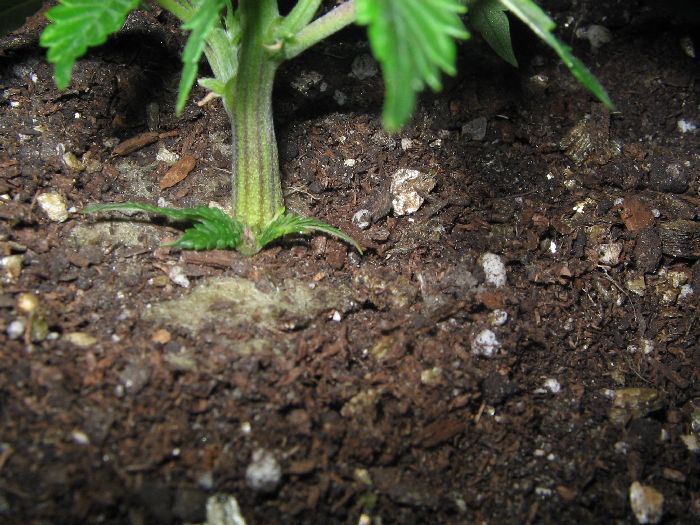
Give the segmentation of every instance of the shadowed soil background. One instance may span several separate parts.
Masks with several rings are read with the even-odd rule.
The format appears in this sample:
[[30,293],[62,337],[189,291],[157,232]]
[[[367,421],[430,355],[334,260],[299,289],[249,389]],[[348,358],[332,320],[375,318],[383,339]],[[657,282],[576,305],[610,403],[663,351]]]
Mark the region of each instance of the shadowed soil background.
[[[518,24],[513,28],[520,70],[501,63],[476,36],[462,49],[459,77],[448,80],[443,93],[425,95],[412,123],[396,137],[381,131],[382,82],[360,30],[349,30],[285,66],[276,85],[276,122],[288,208],[343,228],[367,248],[361,258],[346,245],[322,236],[287,240],[249,259],[232,252],[178,252],[158,247],[179,235],[173,225],[143,217],[85,218],[78,212],[89,203],[138,200],[184,206],[226,200],[229,190],[230,137],[226,114],[217,102],[196,106],[206,92],[196,89],[182,119],[173,116],[182,39],[173,22],[159,12],[133,14],[118,36],[77,63],[71,88],[58,93],[37,43],[38,18],[0,43],[0,522],[48,524],[206,522],[205,501],[215,494],[235,497],[247,523],[491,523],[697,523],[700,518],[700,424],[698,295],[700,288],[698,26],[690,11],[661,11],[657,2],[546,1],[559,26],[558,32],[607,87],[619,111],[610,113],[579,86],[562,65]],[[418,210],[399,216],[395,199],[417,204]]]

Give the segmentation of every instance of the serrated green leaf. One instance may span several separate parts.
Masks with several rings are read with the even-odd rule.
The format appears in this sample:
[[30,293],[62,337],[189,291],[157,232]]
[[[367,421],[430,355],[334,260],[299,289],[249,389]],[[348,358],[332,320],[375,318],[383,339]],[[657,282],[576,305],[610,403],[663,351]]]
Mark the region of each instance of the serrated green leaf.
[[441,89],[440,73],[455,74],[456,39],[467,39],[469,35],[458,16],[466,11],[460,0],[356,0],[357,23],[368,26],[368,36],[373,54],[381,64],[386,90],[383,114],[383,124],[389,131],[398,131],[409,119],[416,105],[417,94],[426,84],[435,90]]
[[339,229],[319,220],[308,218],[293,214],[280,214],[269,224],[257,238],[258,244],[263,247],[279,238],[289,234],[304,234],[313,231],[318,231],[338,238],[352,245],[361,255],[363,252],[361,246],[351,237]]
[[556,38],[552,32],[556,25],[552,19],[536,4],[531,0],[499,0],[502,4],[525,23],[539,38],[552,47],[577,80],[589,90],[611,110],[615,107],[606,91],[596,78],[581,61],[571,54],[571,49]]
[[48,48],[47,59],[54,64],[55,70],[54,74],[56,83],[60,89],[64,89],[69,85],[73,66],[76,60],[84,54],[88,48],[103,44],[111,34],[115,33],[123,26],[126,16],[139,5],[139,0],[60,0],[59,4],[47,11],[46,16],[51,22],[41,34],[40,46]]
[[165,245],[176,248],[191,250],[234,249],[240,246],[244,228],[240,222],[230,217],[219,209],[202,206],[181,209],[160,207],[142,203],[127,202],[123,203],[99,204],[90,206],[83,210],[86,214],[111,211],[126,212],[145,212],[163,216],[178,221],[194,222],[193,227],[186,229],[184,233],[176,242]]
[[27,18],[37,12],[43,6],[43,0],[0,0],[0,36],[3,36],[12,31],[22,26],[25,22]]
[[191,19],[183,25],[183,29],[191,31],[182,57],[183,67],[181,79],[179,85],[178,96],[176,106],[176,114],[181,114],[184,109],[186,102],[197,75],[200,60],[205,48],[207,36],[220,20],[220,12],[226,4],[226,0],[200,0]]
[[476,30],[481,34],[484,39],[501,58],[513,66],[517,67],[517,63],[512,46],[510,34],[509,20],[505,12],[506,9],[499,0],[478,0],[473,6],[470,11],[470,21]]

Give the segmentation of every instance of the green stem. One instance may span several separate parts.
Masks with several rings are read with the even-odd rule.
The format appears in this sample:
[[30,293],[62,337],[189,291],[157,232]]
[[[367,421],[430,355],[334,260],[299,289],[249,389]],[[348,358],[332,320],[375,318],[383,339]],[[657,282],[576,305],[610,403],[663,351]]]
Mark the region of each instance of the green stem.
[[289,59],[295,57],[310,47],[354,22],[356,18],[355,0],[348,0],[312,22],[299,31],[289,43],[284,47],[284,58]]
[[[272,97],[274,78],[279,64],[284,60],[296,55],[355,20],[355,1],[349,0],[309,24],[320,4],[321,0],[301,0],[286,19],[280,17],[276,0],[238,0],[235,20],[236,30],[217,28],[207,38],[206,56],[217,79],[224,86],[223,103],[231,122],[233,149],[232,174],[232,217],[244,225],[243,245],[237,248],[244,253],[253,254],[261,248],[259,241],[263,233],[284,211],[278,152],[272,113]],[[289,40],[281,34],[292,28],[295,34]],[[339,235],[334,229],[332,234]]]
[[225,105],[231,120],[233,140],[232,191],[233,214],[235,218],[245,224],[250,230],[246,236],[250,251],[255,251],[254,239],[272,219],[284,209],[278,159],[278,153],[272,115],[272,92],[274,78],[279,62],[271,56],[267,46],[271,26],[279,17],[276,0],[241,0],[239,4],[241,25],[241,35],[238,69],[230,97],[225,97]]
[[283,37],[297,33],[312,21],[323,0],[299,0],[292,10],[284,19],[280,27],[280,36]]

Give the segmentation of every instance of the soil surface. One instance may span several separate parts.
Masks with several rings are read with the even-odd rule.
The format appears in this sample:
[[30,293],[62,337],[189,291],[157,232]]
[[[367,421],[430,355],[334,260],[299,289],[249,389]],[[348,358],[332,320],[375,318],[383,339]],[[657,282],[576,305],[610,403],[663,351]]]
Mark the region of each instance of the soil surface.
[[[136,200],[181,206],[227,200],[230,135],[226,116],[217,101],[197,106],[206,93],[197,88],[182,119],[173,114],[182,36],[162,12],[134,14],[119,35],[78,63],[70,90],[58,92],[37,43],[39,18],[0,42],[0,66],[0,523],[204,523],[208,497],[235,497],[248,524],[295,523],[558,523],[697,523],[700,518],[700,422],[698,294],[700,290],[699,146],[698,32],[689,13],[664,13],[641,2],[605,2],[550,2],[562,37],[605,84],[618,108],[611,113],[582,89],[555,58],[520,26],[514,28],[519,70],[501,63],[476,37],[462,49],[459,77],[447,80],[443,93],[425,95],[410,126],[394,137],[379,126],[383,84],[359,30],[349,30],[282,68],[276,90],[276,121],[288,208],[342,227],[366,248],[365,256],[326,236],[286,240],[249,259],[233,252],[177,252],[159,246],[177,237],[177,226],[140,215],[87,218],[79,212],[90,203]],[[420,171],[419,210],[402,216],[392,207],[392,179],[400,168]],[[609,29],[610,41],[595,49],[583,35],[594,23]],[[176,162],[184,181],[162,190],[159,182]],[[136,136],[133,149],[118,145]]]

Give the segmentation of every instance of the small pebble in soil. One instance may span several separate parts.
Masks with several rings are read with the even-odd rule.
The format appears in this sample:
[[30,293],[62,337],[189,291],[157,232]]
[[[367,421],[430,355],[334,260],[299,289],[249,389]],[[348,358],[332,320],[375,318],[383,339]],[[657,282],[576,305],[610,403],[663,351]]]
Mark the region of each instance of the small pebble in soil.
[[260,448],[253,452],[251,463],[247,467],[245,476],[247,485],[253,490],[266,493],[273,492],[278,486],[281,480],[282,474],[281,466],[275,457],[270,451]]
[[689,120],[683,119],[677,120],[677,128],[679,132],[685,134],[685,133],[694,132],[697,128],[696,124]]
[[700,443],[697,437],[693,434],[689,434],[687,435],[682,435],[681,440],[689,451],[696,454],[700,452]]
[[613,423],[623,425],[627,423],[630,419],[643,417],[648,414],[656,411],[663,407],[663,401],[657,390],[648,388],[634,387],[624,388],[612,392],[613,401],[612,406],[608,412],[608,416]]
[[629,279],[625,282],[626,289],[635,294],[639,296],[644,296],[646,287],[644,276],[640,275]]
[[173,283],[181,287],[185,288],[189,288],[190,282],[188,278],[184,272],[181,266],[176,265],[171,268],[168,273],[168,276]]
[[15,281],[20,277],[23,263],[23,255],[9,255],[0,259],[0,265],[4,270],[3,279],[7,282],[11,282]]
[[507,322],[508,318],[508,313],[504,310],[498,309],[494,309],[489,315],[489,320],[491,325],[496,326],[502,326]]
[[391,180],[390,191],[392,198],[392,208],[397,216],[411,214],[417,211],[424,202],[424,196],[431,192],[435,188],[436,180],[433,175],[423,173],[417,170],[409,169],[399,169],[392,175]]
[[164,163],[170,166],[176,163],[179,159],[179,155],[169,150],[161,145],[158,150],[156,156],[156,160]]
[[19,318],[9,323],[9,324],[6,330],[9,339],[14,340],[20,338],[24,333],[26,325],[26,321],[22,318]]
[[58,222],[63,222],[67,220],[69,215],[65,198],[57,192],[49,192],[40,194],[37,198],[38,205],[51,221]]
[[612,41],[612,34],[610,30],[602,25],[593,24],[585,28],[580,28],[576,30],[576,37],[580,39],[587,39],[589,42],[592,50],[596,50],[608,43]]
[[308,94],[310,90],[319,84],[323,78],[321,74],[315,71],[302,71],[297,78],[292,81],[290,85],[303,94],[306,95]]
[[690,36],[686,35],[681,38],[679,42],[681,48],[686,55],[691,58],[696,58],[695,46],[694,45],[693,40]]
[[487,284],[490,284],[497,288],[505,286],[507,277],[506,268],[500,257],[495,254],[487,252],[481,256],[480,263],[485,274]]
[[654,524],[659,523],[663,515],[663,508],[664,498],[662,494],[654,488],[650,486],[643,485],[637,481],[634,481],[629,488],[629,494],[630,506],[639,524]]
[[62,338],[63,340],[71,344],[80,348],[89,348],[97,343],[97,339],[91,335],[84,332],[72,332],[65,334]]
[[401,147],[403,151],[410,150],[413,146],[412,140],[409,138],[402,138],[401,141]]
[[129,363],[119,375],[122,385],[128,394],[136,395],[150,382],[151,374],[151,368],[141,361],[134,361],[136,362]]
[[471,350],[474,355],[489,358],[493,358],[501,346],[501,343],[498,341],[494,332],[488,329],[484,329],[477,334],[472,341],[471,346]]
[[651,340],[644,338],[646,339],[641,339],[640,344],[640,348],[643,354],[646,355],[653,353],[654,349],[654,342]]
[[334,93],[333,98],[338,105],[343,106],[347,101],[347,95],[343,92],[337,89]]
[[241,513],[239,505],[235,497],[225,494],[214,494],[207,499],[206,504],[206,515],[207,521],[201,525],[246,525],[246,521]]
[[367,209],[361,209],[354,214],[352,218],[352,222],[360,229],[364,230],[368,228],[371,224],[371,212]]
[[483,141],[486,135],[487,129],[487,119],[484,117],[479,117],[472,120],[463,125],[461,129],[462,136],[472,141]]
[[442,377],[443,370],[439,367],[435,367],[421,371],[421,384],[428,386],[434,386],[440,384]]
[[359,80],[364,80],[377,75],[378,71],[378,65],[375,59],[370,54],[361,54],[354,58],[351,68],[352,68],[352,75]]
[[558,380],[554,378],[549,378],[544,381],[544,385],[543,385],[545,389],[553,394],[558,394],[561,390],[561,386]]
[[678,296],[678,300],[681,301],[688,299],[694,294],[694,290],[692,286],[689,284],[685,284],[681,286],[680,291]]
[[598,246],[597,250],[598,254],[598,263],[605,266],[615,266],[620,263],[620,258],[623,248],[622,243],[605,243]]
[[76,429],[71,432],[71,438],[73,442],[79,445],[86,445],[90,444],[90,440],[86,433],[81,430]]
[[370,515],[362,513],[364,514],[361,514],[358,520],[358,525],[371,525],[372,523],[372,519]]

